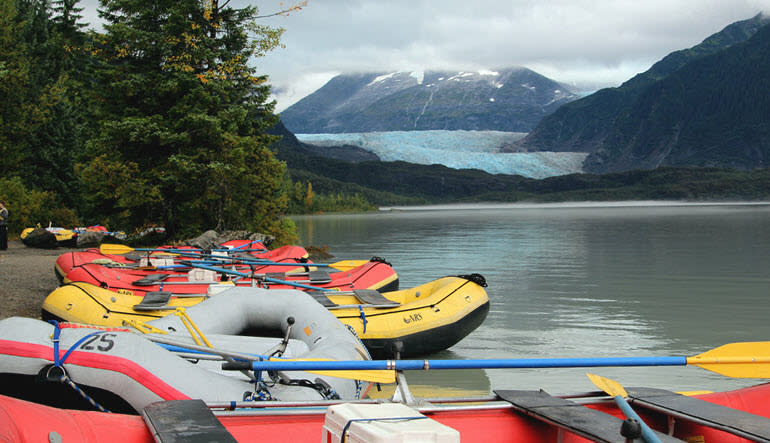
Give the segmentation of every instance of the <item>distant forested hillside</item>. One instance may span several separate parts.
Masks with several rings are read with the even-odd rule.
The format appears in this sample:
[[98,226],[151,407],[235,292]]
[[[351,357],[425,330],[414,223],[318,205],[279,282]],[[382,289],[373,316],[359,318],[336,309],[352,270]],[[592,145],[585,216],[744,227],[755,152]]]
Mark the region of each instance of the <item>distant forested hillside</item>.
[[360,195],[376,205],[401,205],[469,201],[564,201],[661,200],[760,200],[770,198],[770,170],[741,171],[712,168],[660,168],[656,170],[637,171],[609,174],[574,174],[538,180],[512,175],[496,175],[477,170],[458,170],[439,165],[426,166],[400,162],[363,161],[354,163],[320,156],[311,147],[303,145],[294,136],[279,125],[273,132],[284,136],[281,142],[274,145],[278,158],[286,162],[293,181],[301,183],[311,182],[314,190],[320,193],[343,193]]
[[[764,123],[756,112],[763,108],[764,97],[770,96],[770,89],[766,89],[766,62],[763,58],[768,30],[756,35],[770,20],[766,16],[759,15],[751,19],[734,23],[692,48],[671,53],[644,73],[638,75],[617,88],[603,89],[587,97],[564,105],[551,115],[544,118],[528,136],[514,145],[511,149],[570,151],[593,153],[586,161],[587,170],[598,173],[670,165],[710,165],[750,169],[764,166]],[[732,146],[736,153],[728,153]]]

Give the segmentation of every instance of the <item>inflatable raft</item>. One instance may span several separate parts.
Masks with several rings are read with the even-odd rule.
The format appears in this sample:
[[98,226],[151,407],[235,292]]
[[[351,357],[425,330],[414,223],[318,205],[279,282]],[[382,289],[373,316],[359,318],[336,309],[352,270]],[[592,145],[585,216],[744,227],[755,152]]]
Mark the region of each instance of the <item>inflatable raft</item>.
[[[342,322],[355,330],[373,356],[383,359],[392,356],[394,343],[399,342],[403,345],[402,356],[426,355],[449,348],[473,331],[483,322],[489,310],[489,298],[484,288],[487,284],[481,276],[475,274],[468,276],[444,277],[410,289],[380,293],[372,290],[340,291],[313,291],[307,292]],[[168,293],[149,293],[144,298],[118,293],[84,283],[72,283],[56,289],[45,299],[42,308],[44,317],[69,321],[107,326],[122,326],[124,321],[148,321],[166,316],[178,307],[190,307],[203,302],[207,297],[181,297]],[[225,290],[211,296],[212,299],[229,297],[231,291]]]
[[398,289],[398,277],[394,269],[385,260],[374,260],[362,263],[343,271],[332,268],[317,268],[311,263],[297,263],[292,259],[290,263],[297,266],[283,266],[279,264],[254,264],[247,266],[232,266],[191,263],[192,268],[181,264],[169,271],[147,271],[122,267],[112,267],[94,263],[89,263],[73,267],[63,279],[64,283],[83,282],[121,293],[142,296],[150,292],[165,291],[181,295],[195,294],[206,295],[210,285],[228,282],[237,286],[280,289],[341,290],[366,289],[385,291]]
[[[212,298],[187,310],[183,316],[171,316],[136,326],[146,335],[119,328],[73,327],[69,324],[57,326],[38,320],[16,317],[0,320],[0,373],[4,379],[0,384],[0,394],[53,398],[63,390],[50,387],[59,383],[37,383],[41,378],[57,381],[64,374],[78,387],[109,407],[125,410],[127,405],[137,411],[156,401],[198,398],[208,401],[231,401],[268,399],[289,400],[355,399],[363,396],[368,385],[360,380],[338,377],[342,372],[313,373],[298,371],[244,373],[222,370],[222,357],[229,361],[248,360],[279,356],[283,358],[364,360],[369,358],[365,348],[354,334],[306,293],[294,290],[267,290],[255,288],[230,289],[228,296]],[[239,336],[248,330],[267,332],[265,337]],[[189,330],[200,331],[193,335],[188,334]],[[165,343],[165,348],[155,342]]]
[[20,234],[20,238],[23,244],[28,247],[50,249],[58,247],[75,247],[77,242],[77,234],[75,231],[60,227],[52,227],[42,228],[38,226],[34,228],[25,228]]
[[[179,247],[165,246],[145,251],[119,245],[103,245],[99,248],[91,248],[80,251],[72,251],[61,254],[55,262],[55,271],[60,283],[73,268],[90,263],[95,263],[107,266],[138,269],[153,267],[157,264],[176,264],[182,261],[205,256],[203,251],[192,247]],[[308,252],[301,246],[285,246],[268,251],[261,243],[244,242],[235,240],[221,244],[225,250],[219,251],[217,257],[222,259],[231,258],[235,259],[240,258],[255,259],[280,263],[291,262],[307,262]],[[238,245],[250,247],[248,250],[237,249]],[[125,251],[132,251],[124,253],[104,253],[111,250],[116,252]]]
[[[228,405],[209,405],[193,400],[163,402],[150,405],[142,411],[142,416],[57,409],[0,395],[0,438],[9,441],[57,441],[102,442],[107,434],[113,442],[149,443],[155,441],[248,441],[339,442],[343,439],[361,441],[436,441],[541,443],[546,442],[627,442],[621,431],[625,417],[612,399],[595,393],[577,393],[567,396],[552,396],[542,390],[498,391],[491,397],[462,399],[431,399],[429,404],[406,405],[398,403],[367,402],[282,404],[261,403],[257,409],[238,403],[241,408],[231,412]],[[770,440],[770,383],[730,391],[686,396],[663,390],[642,388],[629,391],[634,408],[662,442],[744,443]]]

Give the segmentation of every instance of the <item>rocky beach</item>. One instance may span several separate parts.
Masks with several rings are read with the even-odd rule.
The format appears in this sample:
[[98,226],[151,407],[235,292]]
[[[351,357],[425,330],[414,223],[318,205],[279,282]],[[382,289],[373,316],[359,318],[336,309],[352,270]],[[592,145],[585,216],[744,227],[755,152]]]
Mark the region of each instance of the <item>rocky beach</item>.
[[59,285],[54,270],[54,265],[58,256],[69,250],[65,248],[47,249],[29,248],[20,241],[16,240],[8,242],[8,249],[0,252],[0,299],[2,303],[0,310],[0,318],[18,316],[40,318],[41,306],[46,296]]

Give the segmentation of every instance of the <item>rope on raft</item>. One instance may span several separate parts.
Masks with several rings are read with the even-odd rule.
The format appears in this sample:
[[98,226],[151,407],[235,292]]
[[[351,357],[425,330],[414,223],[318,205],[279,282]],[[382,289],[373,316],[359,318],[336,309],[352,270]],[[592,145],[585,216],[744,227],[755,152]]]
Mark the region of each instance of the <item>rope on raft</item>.
[[68,385],[86,400],[95,408],[102,412],[111,412],[98,403],[74,383],[69,377],[63,365],[66,360],[71,354],[75,350],[88,339],[93,336],[107,332],[103,330],[96,331],[86,335],[80,339],[73,345],[69,348],[62,358],[59,358],[59,340],[61,328],[56,320],[48,321],[54,325],[53,343],[54,359],[53,365],[44,368],[46,379],[57,379],[51,373],[52,369],[56,368],[60,370],[62,375],[58,377],[58,381]]

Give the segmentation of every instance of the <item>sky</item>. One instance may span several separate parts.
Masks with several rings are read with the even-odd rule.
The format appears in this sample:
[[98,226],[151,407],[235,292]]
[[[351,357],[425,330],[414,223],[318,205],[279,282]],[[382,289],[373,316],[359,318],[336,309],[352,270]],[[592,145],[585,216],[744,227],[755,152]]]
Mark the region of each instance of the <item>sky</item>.
[[[260,19],[259,23],[284,29],[281,48],[253,61],[258,73],[269,76],[279,112],[322,86],[335,75],[346,73],[436,70],[473,71],[522,66],[585,92],[620,84],[643,71],[672,51],[691,47],[733,22],[750,18],[760,12],[770,15],[770,0],[308,0],[306,6],[287,15]],[[298,0],[261,0],[248,2],[258,7],[260,14],[268,15],[297,4]],[[80,4],[87,21],[95,22],[97,0],[82,0]],[[233,5],[242,5],[248,0],[231,0]]]

